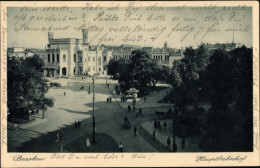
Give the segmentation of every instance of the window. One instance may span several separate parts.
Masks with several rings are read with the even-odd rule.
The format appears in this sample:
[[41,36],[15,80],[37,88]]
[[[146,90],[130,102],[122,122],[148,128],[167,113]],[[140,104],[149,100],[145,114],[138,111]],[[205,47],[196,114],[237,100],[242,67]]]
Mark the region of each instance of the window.
[[106,56],[104,56],[104,62],[106,62]]
[[93,57],[93,61],[95,61],[95,57]]
[[63,58],[63,62],[66,62],[66,55],[64,53]]
[[101,57],[99,57],[98,60],[98,64],[100,67],[101,63]]
[[101,71],[101,67],[99,67],[99,71]]
[[85,57],[85,61],[86,63],[86,59]]
[[91,71],[90,67],[88,67],[88,72]]
[[50,54],[48,54],[48,62],[50,62]]
[[57,59],[57,62],[59,62],[59,54],[56,55]]
[[74,54],[74,62],[76,62],[76,54]]
[[52,54],[52,62],[55,62],[55,56],[56,55]]
[[82,56],[79,56],[79,60],[77,61],[82,62]]
[[90,63],[90,57],[89,55],[88,60]]
[[95,71],[95,66],[93,66],[93,71]]

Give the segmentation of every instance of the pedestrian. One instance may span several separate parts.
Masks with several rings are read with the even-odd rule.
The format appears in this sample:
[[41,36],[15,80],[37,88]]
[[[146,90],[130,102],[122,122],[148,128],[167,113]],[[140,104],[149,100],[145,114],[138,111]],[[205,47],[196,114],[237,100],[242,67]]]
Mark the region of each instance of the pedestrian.
[[135,112],[135,106],[133,106],[133,112]]
[[165,121],[163,125],[164,127],[164,131],[166,131],[167,125],[167,123]]
[[109,98],[107,98],[107,103],[109,103]]
[[126,116],[124,119],[124,126],[125,128],[128,121],[128,118]]
[[64,90],[64,96],[66,96],[66,92]]
[[111,104],[112,101],[112,98],[110,96],[109,100]]
[[140,108],[139,110],[139,114],[141,117],[142,113],[142,108]]
[[154,141],[156,138],[156,131],[154,129],[153,134]]
[[75,119],[75,127],[79,126],[78,125],[78,124]]
[[167,146],[169,150],[170,148],[171,141],[169,136],[167,139]]
[[136,133],[137,129],[134,125],[134,136],[136,136]]
[[80,119],[79,121],[78,119],[78,127],[80,127],[81,123]]
[[147,99],[145,96],[144,99],[145,104]]
[[109,88],[109,83],[108,86]]
[[155,120],[154,123],[154,129],[157,129],[157,120]]
[[162,130],[162,126],[160,122],[158,127],[159,131],[160,133]]
[[185,137],[183,135],[182,142],[182,149],[185,149]]
[[121,142],[120,141],[119,148],[119,152],[123,152],[123,146]]
[[86,141],[86,146],[89,147],[91,146],[89,138],[87,136]]
[[82,79],[83,81],[83,77],[82,75]]
[[60,134],[61,133],[57,132],[56,137],[56,142],[60,140]]
[[128,106],[128,112],[132,111],[131,110],[131,108],[129,104]]

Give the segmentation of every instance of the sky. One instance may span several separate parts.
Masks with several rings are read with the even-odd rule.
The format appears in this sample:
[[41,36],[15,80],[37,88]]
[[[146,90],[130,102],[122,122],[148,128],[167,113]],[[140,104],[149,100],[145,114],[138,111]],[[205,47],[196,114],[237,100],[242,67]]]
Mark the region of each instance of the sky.
[[77,7],[61,8],[47,11],[42,8],[7,7],[7,27],[8,31],[7,36],[8,47],[44,48],[48,43],[48,31],[54,32],[54,38],[82,38],[82,28],[87,28],[89,31],[88,36],[90,44],[95,45],[99,44],[110,45],[132,44],[143,46],[162,47],[166,41],[168,46],[174,48],[178,48],[190,46],[196,47],[202,43],[232,43],[234,34],[234,43],[241,43],[249,47],[252,47],[252,7],[239,8],[209,7],[204,8],[196,7],[188,7],[170,8],[166,7],[159,9],[158,6],[148,7],[119,7],[114,10],[107,8],[97,8],[100,10],[93,10],[93,8],[85,8]]

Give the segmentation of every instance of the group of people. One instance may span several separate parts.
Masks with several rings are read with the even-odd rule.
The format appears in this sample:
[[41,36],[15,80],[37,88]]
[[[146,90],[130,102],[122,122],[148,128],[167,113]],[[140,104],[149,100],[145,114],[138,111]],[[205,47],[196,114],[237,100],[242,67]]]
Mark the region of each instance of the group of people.
[[[142,108],[139,108],[139,110],[137,112],[134,105],[133,107],[133,112],[136,112],[136,116],[140,115],[141,117],[142,113]],[[132,110],[130,105],[128,105],[128,112],[132,112],[130,111]]]
[[124,94],[121,98],[121,102],[125,102],[126,100],[126,98]]
[[79,121],[75,121],[74,125],[77,129],[77,126],[79,128],[81,124],[81,121],[77,120]]
[[[155,120],[154,123],[154,129],[157,130],[157,128],[160,133],[162,130],[162,125],[160,121]],[[167,123],[165,121],[163,124],[164,131],[166,131],[167,127]]]
[[110,97],[107,98],[107,103],[111,103],[112,102],[112,98]]

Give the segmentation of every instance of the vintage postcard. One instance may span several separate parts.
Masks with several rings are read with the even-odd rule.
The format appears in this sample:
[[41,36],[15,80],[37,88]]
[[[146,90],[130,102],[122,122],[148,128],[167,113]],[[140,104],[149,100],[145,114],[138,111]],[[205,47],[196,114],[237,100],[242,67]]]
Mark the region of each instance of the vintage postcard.
[[125,167],[223,166],[259,166],[259,16],[259,3],[254,1],[218,1],[196,2],[162,1],[158,2],[118,1],[103,2],[95,1],[68,2],[64,1],[56,2],[1,2],[1,167]]

